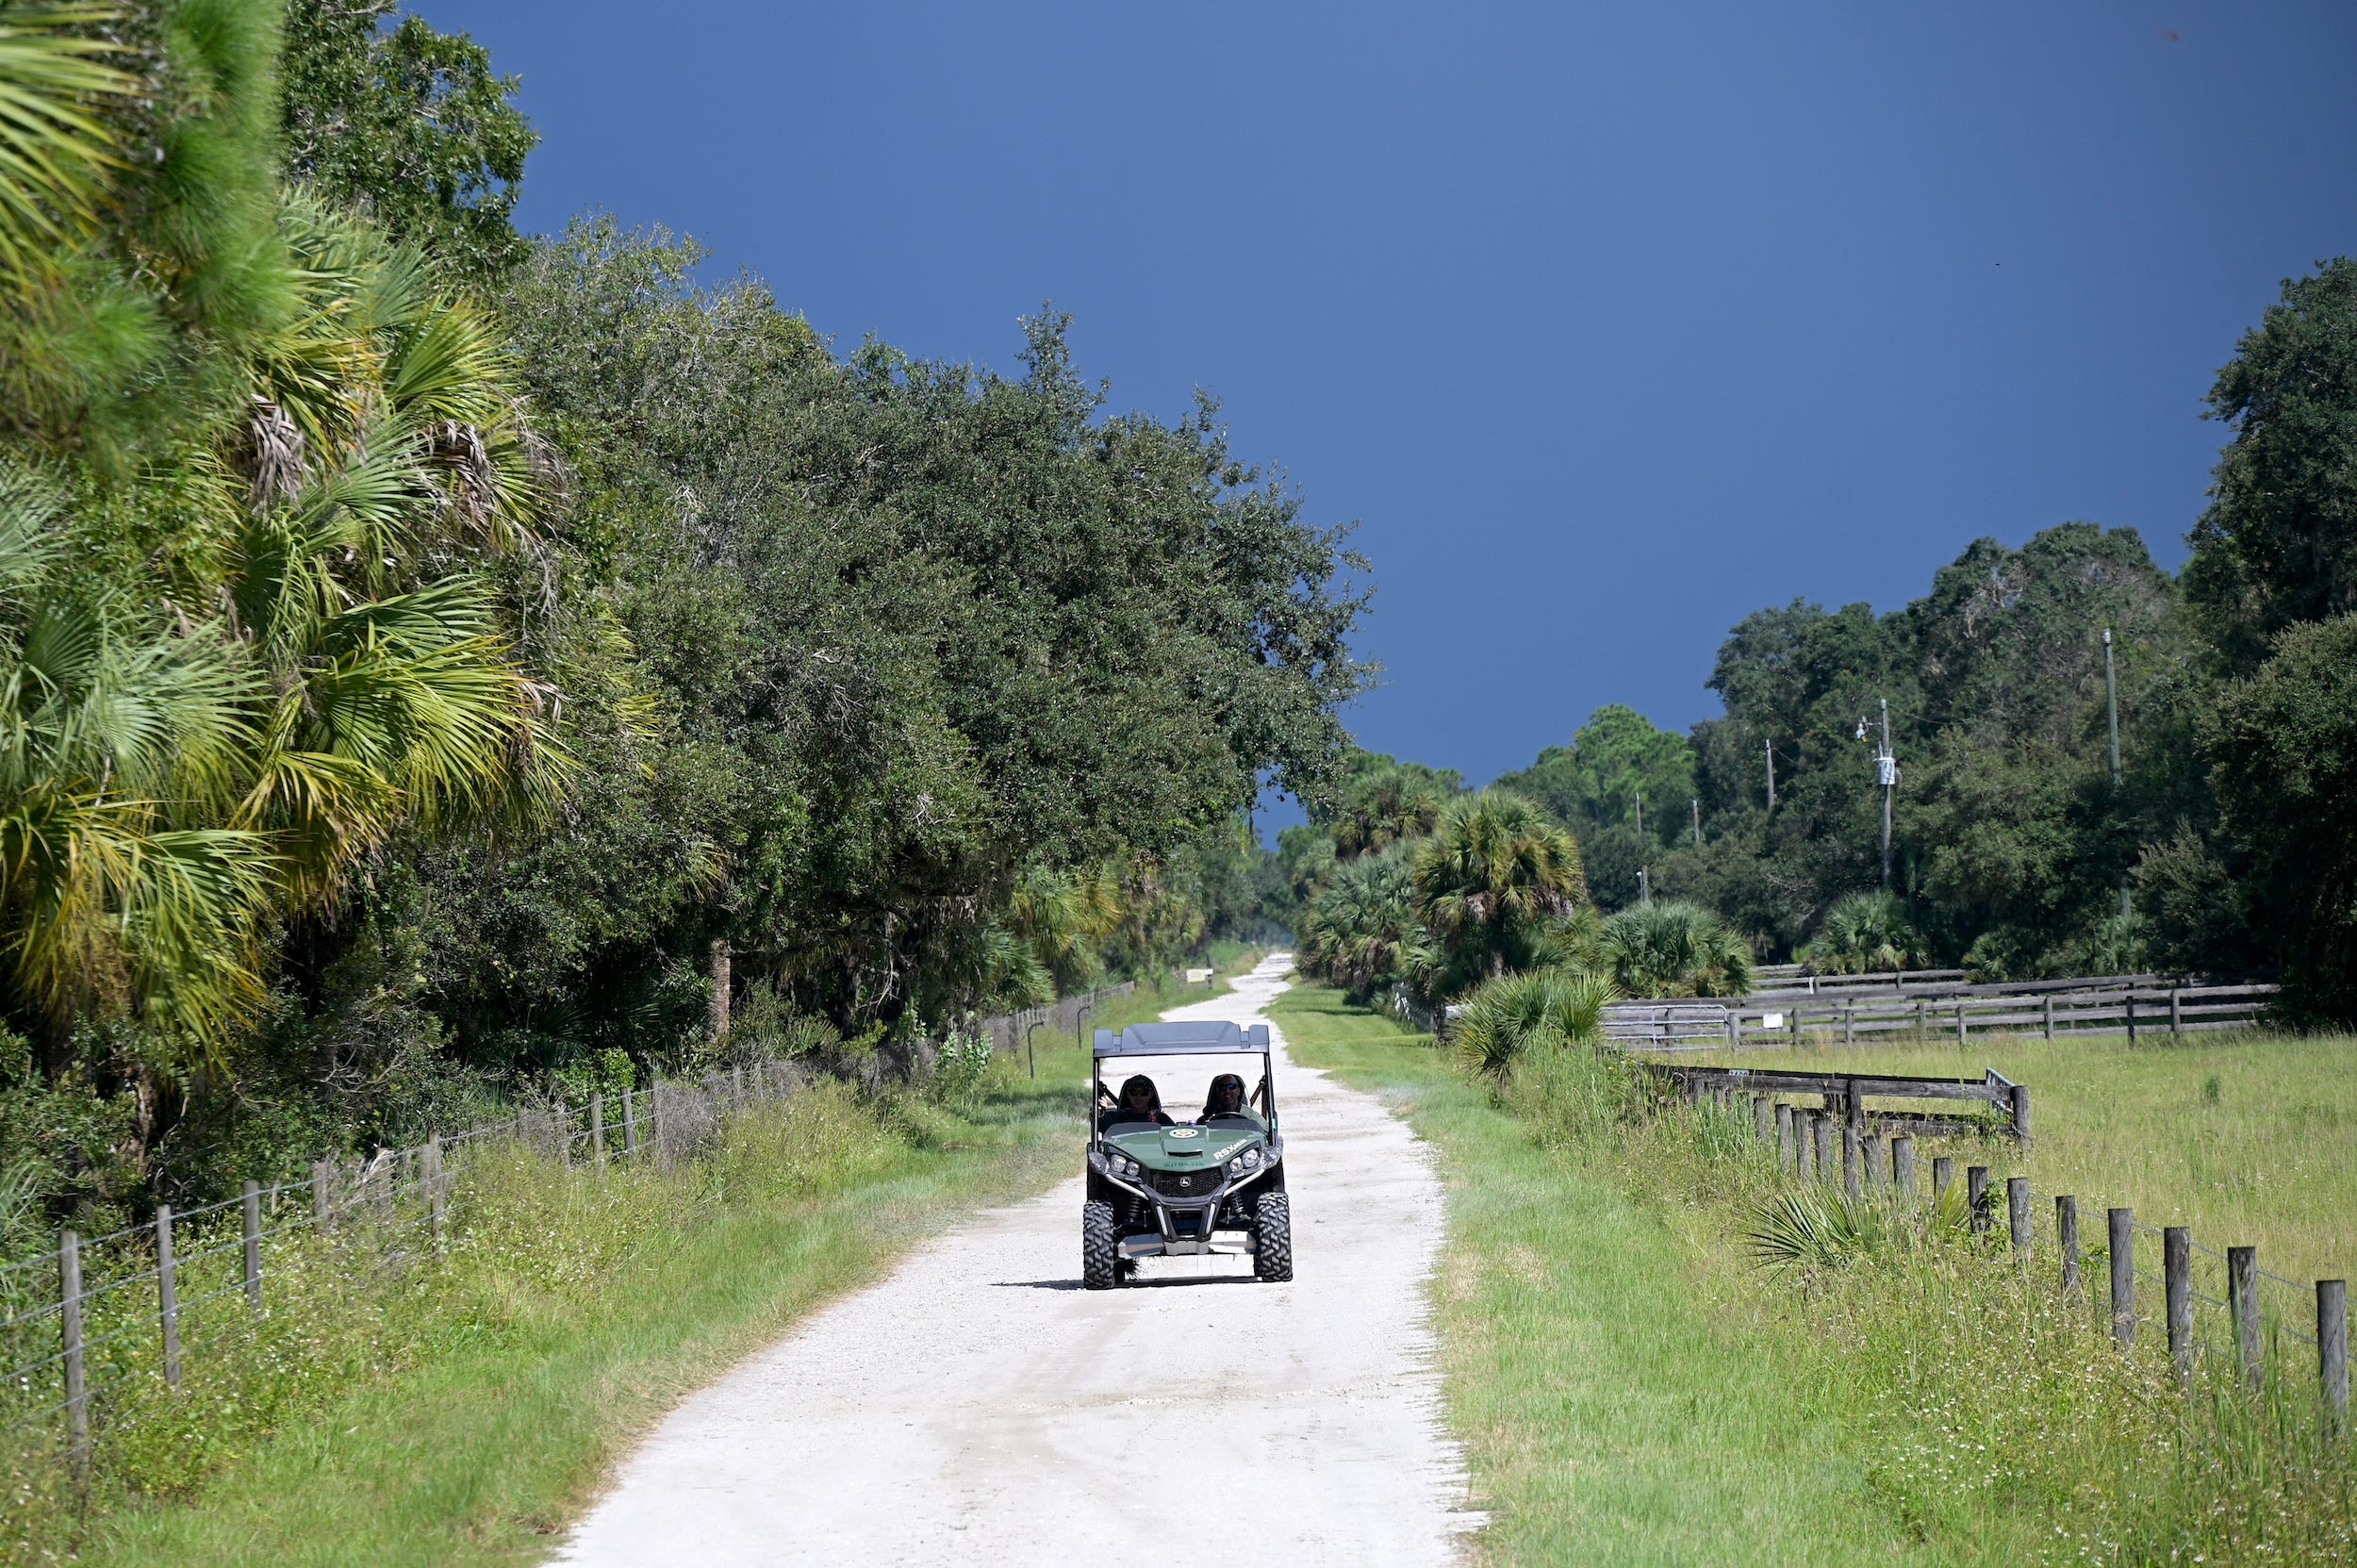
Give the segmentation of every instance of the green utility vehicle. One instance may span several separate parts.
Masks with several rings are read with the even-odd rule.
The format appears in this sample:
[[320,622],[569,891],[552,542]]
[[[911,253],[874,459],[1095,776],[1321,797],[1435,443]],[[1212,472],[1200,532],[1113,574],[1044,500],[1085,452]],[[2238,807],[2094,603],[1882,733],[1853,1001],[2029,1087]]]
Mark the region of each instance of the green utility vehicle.
[[[1213,1254],[1250,1255],[1260,1279],[1282,1282],[1293,1278],[1289,1207],[1266,1024],[1244,1028],[1232,1022],[1167,1022],[1096,1031],[1092,1076],[1093,1126],[1087,1151],[1087,1183],[1082,1222],[1082,1278],[1086,1289],[1108,1289],[1134,1279],[1140,1258]],[[1214,1058],[1216,1066],[1244,1069],[1217,1076],[1203,1116],[1192,1123],[1165,1126],[1107,1091],[1106,1067],[1141,1065],[1146,1059]],[[1258,1057],[1258,1084],[1245,1093],[1242,1080]]]

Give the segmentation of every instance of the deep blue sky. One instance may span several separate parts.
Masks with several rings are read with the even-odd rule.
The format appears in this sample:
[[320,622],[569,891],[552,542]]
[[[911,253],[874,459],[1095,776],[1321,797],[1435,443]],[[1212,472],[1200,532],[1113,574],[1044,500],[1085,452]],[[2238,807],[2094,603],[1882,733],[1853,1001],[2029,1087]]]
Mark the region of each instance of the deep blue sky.
[[1222,397],[1239,453],[1282,465],[1320,520],[1358,519],[1379,592],[1360,644],[1389,673],[1348,717],[1363,743],[1490,778],[1618,700],[1674,727],[1719,711],[1703,684],[1725,630],[1750,609],[1792,599],[1901,604],[1977,535],[2014,542],[2068,518],[2134,527],[2174,567],[2224,431],[2198,416],[2211,376],[2285,277],[2357,242],[2357,5],[2149,3],[1460,5],[783,5],[705,0],[421,0],[417,9],[487,42],[545,137],[527,172],[522,222],[546,230],[589,205],[694,234],[848,347],[871,331],[918,354],[1015,368],[1018,316],[1047,300],[1072,313],[1082,371],[1112,378],[1114,404],[1176,415],[1199,385]]

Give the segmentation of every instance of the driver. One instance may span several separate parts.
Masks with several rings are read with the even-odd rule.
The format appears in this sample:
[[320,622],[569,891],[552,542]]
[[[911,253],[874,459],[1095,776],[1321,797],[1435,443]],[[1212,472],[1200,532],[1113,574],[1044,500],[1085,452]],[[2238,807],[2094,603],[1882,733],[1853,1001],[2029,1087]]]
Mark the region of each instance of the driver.
[[1162,1126],[1174,1125],[1174,1119],[1162,1110],[1158,1089],[1152,1080],[1145,1075],[1134,1075],[1124,1082],[1115,1107],[1107,1111],[1103,1119],[1105,1123],[1142,1121]]
[[1217,1076],[1211,1081],[1204,1110],[1197,1123],[1207,1123],[1214,1117],[1239,1115],[1246,1113],[1246,1093],[1243,1078],[1237,1074],[1226,1073]]

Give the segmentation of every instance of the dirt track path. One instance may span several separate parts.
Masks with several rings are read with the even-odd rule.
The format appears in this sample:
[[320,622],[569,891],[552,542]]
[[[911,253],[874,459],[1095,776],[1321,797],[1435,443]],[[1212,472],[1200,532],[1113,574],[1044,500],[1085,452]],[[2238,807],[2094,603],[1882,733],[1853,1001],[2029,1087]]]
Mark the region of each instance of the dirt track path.
[[[1372,1098],[1285,1063],[1279,1036],[1278,1082],[1295,1226],[1296,1281],[1282,1286],[1253,1282],[1247,1259],[1149,1259],[1140,1286],[1092,1294],[1078,1288],[1080,1180],[926,1244],[879,1284],[844,1300],[684,1404],[631,1459],[557,1560],[592,1568],[997,1560],[1076,1568],[1144,1550],[1188,1555],[1238,1549],[1274,1564],[1441,1564],[1454,1560],[1456,1533],[1478,1521],[1463,1511],[1459,1451],[1440,1428],[1423,1290],[1442,1239],[1441,1191],[1420,1144]],[[1291,963],[1280,954],[1220,997],[1167,1015],[1257,1020]],[[1207,1072],[1156,1074],[1174,1114],[1199,1102]]]

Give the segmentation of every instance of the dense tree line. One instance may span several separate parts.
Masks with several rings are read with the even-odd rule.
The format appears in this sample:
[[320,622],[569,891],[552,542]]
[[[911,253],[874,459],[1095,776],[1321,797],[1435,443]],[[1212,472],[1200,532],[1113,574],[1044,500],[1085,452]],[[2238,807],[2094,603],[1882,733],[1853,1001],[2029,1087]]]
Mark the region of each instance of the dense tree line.
[[[2300,1008],[2317,1015],[2357,1015],[2357,263],[2339,259],[2287,285],[2209,392],[2209,412],[2233,429],[2182,574],[2160,569],[2135,532],[2069,521],[2013,548],[1976,539],[1914,602],[1889,613],[1798,602],[1748,616],[1722,645],[1708,683],[1726,711],[1678,736],[1621,707],[1601,709],[1568,745],[1498,782],[1540,801],[1581,836],[1597,898],[1608,906],[1634,902],[1640,865],[1654,892],[1708,904],[1767,954],[1798,953],[1832,969],[1946,961],[1992,978],[2159,967],[2228,973],[2280,972]],[[1891,887],[1882,890],[1881,800],[1874,765],[1887,701],[1896,756]],[[2117,694],[2118,768],[2115,779],[2105,632]]]
[[[0,10],[0,84],[25,110],[0,122],[0,856],[8,1035],[0,1041],[0,1161],[61,1207],[177,1194],[441,1124],[541,1083],[607,1081],[765,1050],[844,1051],[1156,965],[1259,923],[1266,868],[1242,823],[1261,782],[1319,798],[1342,744],[1335,710],[1364,680],[1346,642],[1363,601],[1341,531],[1309,525],[1294,494],[1235,459],[1209,402],[1177,421],[1113,413],[1072,366],[1062,317],[1029,321],[1019,375],[929,361],[872,340],[844,354],[751,277],[703,287],[691,243],[591,218],[535,240],[508,221],[534,135],[483,49],[368,0],[130,0]],[[716,1030],[716,982],[741,1027]]]
[[[1502,777],[1485,798],[1529,801],[1574,838],[1593,920],[1625,916],[1692,933],[1642,940],[1626,920],[1618,946],[1697,955],[1688,964],[1613,960],[1561,919],[1529,924],[1505,964],[1507,970],[1546,970],[1580,954],[1625,982],[1671,994],[1724,988],[1727,933],[1759,957],[1797,955],[1825,971],[1958,963],[1983,979],[2163,968],[2220,974],[2279,974],[2297,1011],[2316,1017],[2357,1017],[2357,262],[2336,260],[2288,283],[2208,394],[2231,436],[2180,574],[2155,563],[2134,530],[2069,522],[2044,530],[2019,548],[1975,540],[1913,602],[1879,616],[1864,602],[1833,609],[1805,600],[1760,610],[1732,629],[1706,684],[1725,704],[1686,734],[1660,730],[1624,706],[1600,708],[1566,744]],[[1460,997],[1474,975],[1451,954],[1417,875],[1463,785],[1456,773],[1369,753],[1355,753],[1339,796],[1307,826],[1288,830],[1279,864],[1307,962],[1362,994],[1402,987]],[[1877,758],[1887,712],[1897,778],[1886,886]]]

